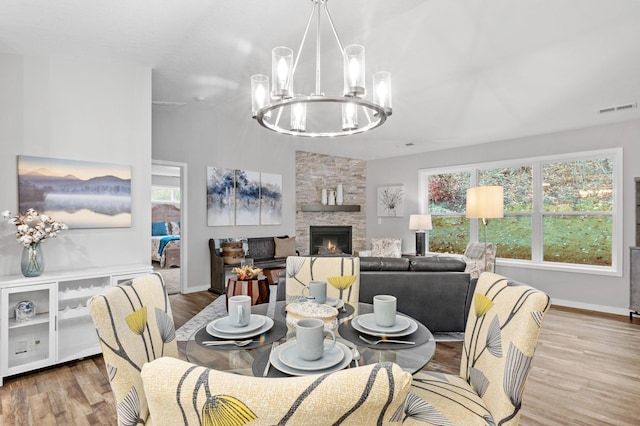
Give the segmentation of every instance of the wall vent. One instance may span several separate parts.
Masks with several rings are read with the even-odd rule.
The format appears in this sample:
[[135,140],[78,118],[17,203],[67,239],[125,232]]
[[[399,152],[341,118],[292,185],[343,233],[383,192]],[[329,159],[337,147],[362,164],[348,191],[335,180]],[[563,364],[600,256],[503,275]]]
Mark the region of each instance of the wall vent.
[[600,109],[599,112],[600,114],[612,112],[621,111],[637,108],[638,106],[637,102],[635,103],[627,104],[623,105],[608,107]]
[[185,105],[187,103],[180,102],[158,101],[152,101],[152,107],[158,109],[177,109]]

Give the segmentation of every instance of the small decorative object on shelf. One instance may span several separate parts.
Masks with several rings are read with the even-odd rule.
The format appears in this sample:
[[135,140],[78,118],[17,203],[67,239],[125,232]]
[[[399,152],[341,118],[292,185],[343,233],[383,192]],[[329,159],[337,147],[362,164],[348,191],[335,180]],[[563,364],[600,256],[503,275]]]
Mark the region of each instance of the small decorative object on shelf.
[[331,190],[329,194],[328,206],[329,205],[335,205],[336,203],[336,192],[333,190]]
[[258,268],[251,265],[246,265],[242,267],[237,267],[233,268],[231,272],[236,274],[238,279],[243,281],[246,280],[251,280],[258,277],[263,271],[261,268]]
[[57,237],[59,231],[69,229],[64,223],[55,221],[47,215],[38,213],[35,209],[28,209],[25,215],[20,215],[14,216],[7,210],[2,213],[3,218],[8,219],[9,223],[16,225],[17,229],[16,234],[16,239],[18,243],[24,246],[21,261],[21,270],[23,275],[27,277],[35,277],[41,275],[44,270],[44,261],[42,251],[40,246],[40,242],[48,238]]
[[343,190],[343,186],[342,184],[338,184],[337,186],[336,193],[336,204],[339,205],[343,205],[344,199]]
[[326,189],[322,189],[322,196],[321,201],[322,205],[327,205],[328,201],[327,191]]
[[36,314],[36,310],[34,302],[29,300],[25,300],[18,303],[15,308],[15,320],[21,322],[32,320]]

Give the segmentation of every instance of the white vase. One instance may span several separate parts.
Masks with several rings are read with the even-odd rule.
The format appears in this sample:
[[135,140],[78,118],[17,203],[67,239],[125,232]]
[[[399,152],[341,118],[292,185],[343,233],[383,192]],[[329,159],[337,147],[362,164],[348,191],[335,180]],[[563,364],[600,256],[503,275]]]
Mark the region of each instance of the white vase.
[[336,195],[336,204],[339,205],[343,205],[344,200],[343,195],[343,188],[342,184],[338,184],[337,186]]
[[327,191],[326,189],[322,189],[322,196],[321,201],[322,205],[327,205],[328,202]]
[[335,205],[336,203],[336,192],[332,190],[333,191],[330,191],[328,203],[330,205]]

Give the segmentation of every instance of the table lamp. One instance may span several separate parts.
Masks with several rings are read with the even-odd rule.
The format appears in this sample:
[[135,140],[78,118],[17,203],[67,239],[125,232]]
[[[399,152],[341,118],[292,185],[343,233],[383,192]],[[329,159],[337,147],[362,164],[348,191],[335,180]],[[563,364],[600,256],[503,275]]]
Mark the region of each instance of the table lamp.
[[410,215],[409,229],[416,230],[416,255],[421,256],[425,255],[426,249],[426,231],[432,229],[432,223],[430,215],[414,214],[416,215]]
[[487,229],[488,219],[495,218],[500,218],[504,217],[504,190],[503,186],[480,186],[467,189],[466,196],[466,217],[482,219],[484,230],[485,254],[485,271],[486,269]]

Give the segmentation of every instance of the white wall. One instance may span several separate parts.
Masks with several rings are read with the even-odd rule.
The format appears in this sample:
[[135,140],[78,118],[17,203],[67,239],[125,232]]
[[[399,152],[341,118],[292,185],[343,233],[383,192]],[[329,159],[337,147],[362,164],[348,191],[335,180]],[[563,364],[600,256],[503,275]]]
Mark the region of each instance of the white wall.
[[[187,243],[188,256],[186,260],[188,271],[186,293],[210,287],[210,263],[208,242],[210,238],[243,237],[259,237],[285,235],[295,235],[295,151],[286,137],[276,135],[256,125],[247,112],[247,121],[237,126],[229,126],[233,122],[224,113],[230,107],[225,103],[217,110],[202,103],[167,110],[153,109],[153,159],[188,163],[188,192]],[[208,166],[281,174],[283,178],[283,210],[282,225],[254,226],[208,227],[207,222],[206,189],[206,171]]]
[[[640,119],[622,123],[493,143],[465,148],[454,149],[368,162],[367,175],[367,238],[395,236],[402,236],[403,251],[410,252],[415,249],[415,233],[408,229],[409,214],[419,212],[418,187],[418,170],[422,169],[512,159],[621,147],[624,155],[624,200],[623,277],[618,277],[501,266],[499,262],[496,271],[511,278],[530,284],[547,292],[557,304],[622,314],[628,313],[629,299],[629,246],[635,246],[635,196],[634,177],[640,176]],[[400,218],[382,218],[379,225],[376,213],[376,188],[380,185],[403,183],[405,187],[405,216]]]
[[[2,151],[0,158],[0,210],[17,211],[17,155],[25,155],[132,165],[132,227],[112,229],[83,229],[64,231],[55,239],[44,240],[45,271],[123,264],[149,263],[150,241],[151,129],[151,69],[143,67],[110,63],[96,63],[86,61],[0,54],[0,144]],[[20,259],[22,248],[14,239],[15,226],[4,223],[0,225],[0,275],[20,274]]]

